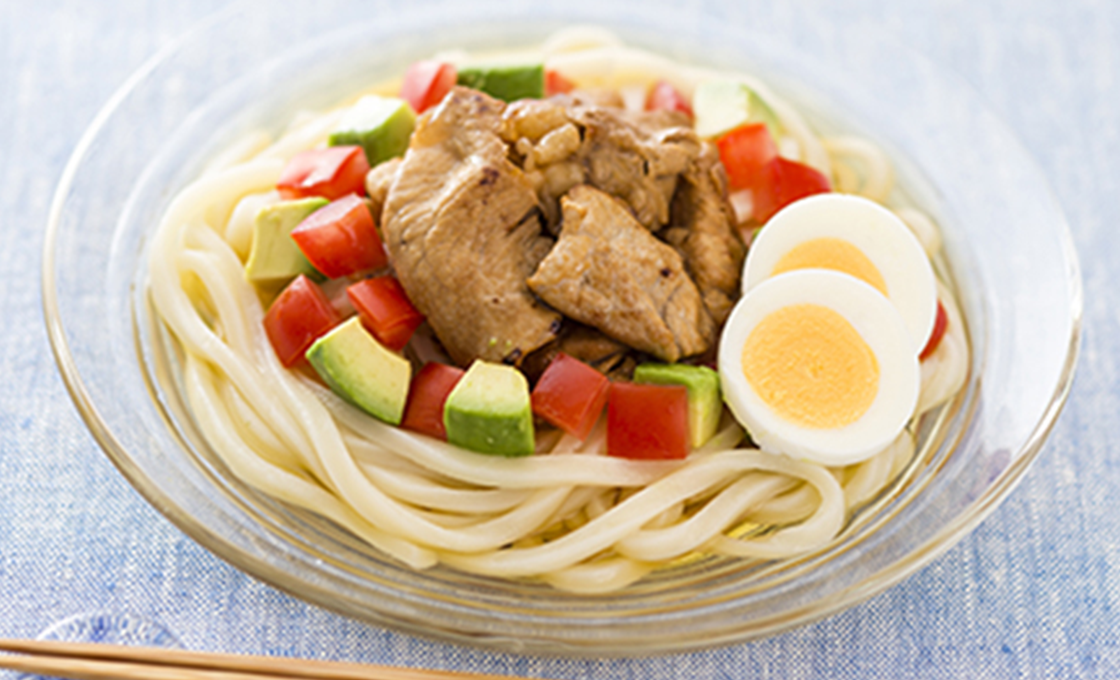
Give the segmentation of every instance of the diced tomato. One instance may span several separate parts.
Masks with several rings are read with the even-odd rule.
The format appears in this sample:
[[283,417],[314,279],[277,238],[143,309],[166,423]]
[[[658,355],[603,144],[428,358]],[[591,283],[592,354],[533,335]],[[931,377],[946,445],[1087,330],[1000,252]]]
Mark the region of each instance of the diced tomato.
[[934,326],[926,345],[923,349],[919,356],[919,360],[923,360],[930,356],[936,350],[946,331],[948,323],[947,313],[939,299],[937,306],[937,311]]
[[388,260],[370,211],[364,200],[352,193],[327,205],[308,216],[291,233],[291,237],[314,267],[329,278],[335,278],[385,266]]
[[414,332],[424,322],[424,317],[411,303],[399,282],[391,276],[383,276],[363,280],[348,287],[347,294],[351,302],[358,313],[364,326],[383,344],[394,351],[398,351],[406,345]]
[[782,208],[796,200],[812,195],[831,191],[830,182],[822,173],[807,165],[778,156],[768,162],[763,170],[758,186],[753,192],[754,204],[754,219],[763,224]]
[[457,82],[457,70],[452,64],[433,60],[423,60],[411,64],[405,73],[399,96],[409,103],[416,113],[421,113],[440,102]]
[[757,190],[761,184],[766,166],[778,155],[777,147],[766,125],[762,123],[750,123],[738,127],[724,134],[716,140],[722,162],[727,173],[729,184],[732,189],[744,189]]
[[570,92],[576,88],[576,84],[555,70],[546,70],[545,75],[545,92],[546,96],[551,96],[557,94],[565,94]]
[[282,173],[277,185],[280,195],[287,200],[316,196],[334,200],[351,193],[365,196],[365,178],[370,168],[364,152],[360,146],[335,146],[322,149],[314,149],[301,152],[292,157]]
[[688,399],[686,387],[627,383],[611,383],[608,399],[607,432],[607,450],[609,455],[633,459],[684,459],[689,451]]
[[607,399],[610,383],[605,376],[581,361],[561,352],[550,362],[531,393],[532,411],[545,420],[582,440],[586,438],[599,418]]
[[401,424],[402,428],[428,435],[446,441],[446,432],[443,419],[444,406],[448,396],[464,373],[462,369],[452,366],[435,362],[428,362],[415,375],[412,380]]
[[341,322],[341,317],[318,286],[304,275],[298,275],[272,303],[264,319],[264,327],[275,352],[283,365],[288,368],[301,362],[307,349],[319,338]]
[[652,88],[647,98],[646,109],[652,111],[658,110],[677,111],[693,117],[693,112],[689,102],[676,88],[666,81],[660,80]]

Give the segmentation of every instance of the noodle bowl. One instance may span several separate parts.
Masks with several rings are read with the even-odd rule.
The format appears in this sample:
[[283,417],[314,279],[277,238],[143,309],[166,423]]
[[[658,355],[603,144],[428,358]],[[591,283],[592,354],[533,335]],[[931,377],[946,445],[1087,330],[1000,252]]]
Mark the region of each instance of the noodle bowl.
[[[604,456],[602,424],[584,443],[567,436],[539,441],[538,455],[518,460],[481,455],[387,425],[368,416],[305,375],[280,365],[262,327],[265,311],[255,290],[244,278],[244,236],[235,206],[273,188],[289,156],[323,142],[341,115],[337,110],[302,119],[276,141],[254,136],[218,159],[171,202],[151,246],[150,293],[159,315],[181,347],[184,391],[199,429],[235,476],[270,496],[329,518],[391,557],[419,570],[440,563],[473,573],[504,578],[537,578],[570,592],[604,592],[620,589],[658,568],[704,554],[771,560],[801,555],[830,544],[859,510],[894,482],[913,457],[921,416],[960,391],[968,366],[967,331],[955,302],[934,223],[913,205],[894,205],[893,174],[888,157],[869,141],[848,136],[819,138],[793,106],[755,80],[738,74],[772,106],[788,134],[781,149],[833,178],[838,189],[889,205],[914,230],[939,274],[939,293],[950,322],[938,350],[922,364],[919,406],[909,426],[884,451],[858,464],[835,468],[741,447],[743,430],[726,416],[716,436],[682,462],[636,461]],[[624,89],[666,78],[688,96],[708,73],[617,44],[611,37],[567,32],[543,45],[547,63],[582,84]]]

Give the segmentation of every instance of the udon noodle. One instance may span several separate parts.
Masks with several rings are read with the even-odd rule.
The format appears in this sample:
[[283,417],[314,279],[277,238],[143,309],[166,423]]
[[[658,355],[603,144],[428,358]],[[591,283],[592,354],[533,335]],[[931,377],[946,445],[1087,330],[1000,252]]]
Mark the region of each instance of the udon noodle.
[[[583,443],[569,436],[540,437],[537,455],[516,459],[482,455],[388,425],[356,409],[307,376],[280,366],[261,326],[265,311],[255,289],[245,280],[243,260],[248,249],[247,217],[276,183],[288,156],[324,142],[340,112],[301,116],[278,140],[255,134],[220,156],[170,203],[151,244],[150,293],[159,316],[181,346],[184,392],[198,428],[233,475],[266,494],[331,519],[384,553],[418,570],[440,563],[472,573],[506,578],[531,577],[574,592],[603,592],[619,589],[660,567],[699,553],[771,560],[798,555],[829,544],[855,511],[892,483],[914,455],[916,426],[923,413],[951,398],[963,384],[969,361],[965,327],[948,282],[936,224],[915,206],[899,205],[890,159],[873,143],[853,136],[818,137],[798,111],[763,84],[743,75],[773,108],[787,133],[781,151],[829,175],[839,191],[863,195],[893,208],[912,229],[933,262],[949,321],[947,333],[935,353],[922,363],[920,405],[909,427],[884,451],[860,463],[836,469],[740,446],[745,434],[727,415],[716,436],[682,462],[638,461],[605,456],[603,424]],[[626,47],[599,33],[567,32],[543,45],[546,63],[580,83],[627,90],[665,78],[687,95],[710,73]]]

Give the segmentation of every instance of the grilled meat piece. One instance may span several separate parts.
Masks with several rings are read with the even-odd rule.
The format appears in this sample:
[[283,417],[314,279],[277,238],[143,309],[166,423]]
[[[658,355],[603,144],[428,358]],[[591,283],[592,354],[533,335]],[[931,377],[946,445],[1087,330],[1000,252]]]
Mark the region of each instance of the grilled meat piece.
[[672,247],[660,241],[638,222],[623,202],[593,187],[582,185],[572,189],[561,201],[563,220],[560,238],[528,281],[529,287],[546,302],[572,319],[597,328],[614,339],[670,362],[706,351],[714,339],[715,326],[695,285],[686,272],[682,258]]
[[391,186],[403,161],[399,158],[393,158],[379,164],[370,170],[366,176],[365,184],[370,206],[371,213],[376,224],[380,226],[382,222],[382,212]]
[[556,234],[560,217],[559,198],[576,184],[587,183],[625,201],[646,229],[658,230],[670,220],[670,204],[680,176],[700,152],[700,143],[683,114],[663,111],[636,113],[613,107],[597,105],[569,97],[558,97],[547,101],[525,100],[514,103],[505,112],[502,130],[502,137],[514,147],[514,153],[534,185],[550,230]]
[[576,107],[572,112],[573,119],[584,129],[584,144],[579,154],[587,173],[587,183],[623,200],[629,205],[638,221],[648,229],[656,231],[669,221],[670,205],[680,175],[699,152],[699,141],[685,119],[662,112],[635,114],[621,110],[599,107]]
[[709,312],[717,324],[723,324],[739,295],[741,273],[745,250],[735,226],[734,212],[727,198],[727,178],[717,149],[712,143],[704,143],[700,154],[681,176],[679,187],[672,203],[671,221],[661,236],[681,253],[689,273],[699,289]]
[[551,239],[542,236],[536,193],[520,168],[510,161],[508,147],[498,135],[504,103],[479,92],[458,86],[435,108],[421,117],[382,210],[384,240],[399,280],[415,306],[421,311],[454,361],[464,366],[476,358],[517,364],[530,353],[554,339],[560,327],[560,315],[541,304],[528,289],[525,281],[551,246]]
[[618,379],[630,379],[635,363],[634,356],[635,352],[628,346],[605,335],[599,330],[570,320],[566,320],[557,339],[539,349],[527,357],[520,368],[534,385],[541,375],[554,358],[562,352],[585,363],[611,378]]

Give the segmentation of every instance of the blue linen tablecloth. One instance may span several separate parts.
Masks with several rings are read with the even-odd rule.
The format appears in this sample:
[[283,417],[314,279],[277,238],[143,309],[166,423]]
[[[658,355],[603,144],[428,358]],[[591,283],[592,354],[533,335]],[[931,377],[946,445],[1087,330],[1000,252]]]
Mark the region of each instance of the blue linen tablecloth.
[[[88,3],[60,0],[25,3],[7,0],[0,7],[0,372],[0,637],[36,637],[53,625],[85,626],[89,638],[104,634],[95,626],[131,622],[123,632],[159,642],[174,639],[189,649],[330,658],[560,678],[905,678],[1120,677],[1120,447],[1115,436],[1120,392],[1120,316],[1113,270],[1120,267],[1120,232],[1117,228],[1120,164],[1120,4],[1086,0],[1064,2],[985,0],[966,2],[682,2],[765,31],[768,26],[812,40],[835,40],[835,21],[885,31],[968,80],[1010,126],[1046,171],[1072,227],[1085,281],[1085,328],[1080,367],[1068,404],[1038,462],[1002,507],[949,552],[898,586],[827,620],[762,641],[690,654],[633,660],[566,660],[496,654],[426,641],[361,624],[300,602],[240,573],[187,538],[141,498],[101,453],[72,405],[55,368],[41,320],[39,260],[49,201],[67,158],[92,116],[125,78],[169,40],[224,3],[217,1]],[[371,2],[370,12],[392,11],[391,3]]]

